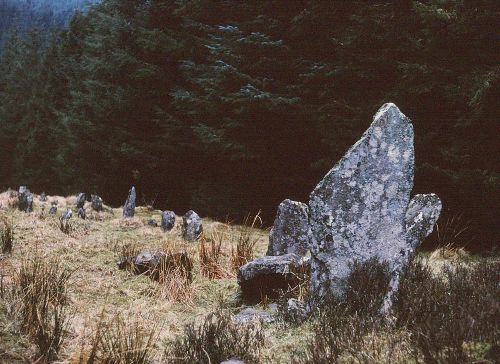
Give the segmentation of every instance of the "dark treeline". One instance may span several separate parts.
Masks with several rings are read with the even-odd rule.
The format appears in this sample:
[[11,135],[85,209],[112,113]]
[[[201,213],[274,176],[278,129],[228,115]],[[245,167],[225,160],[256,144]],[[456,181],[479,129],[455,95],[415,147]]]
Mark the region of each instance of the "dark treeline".
[[131,184],[136,185],[147,203],[156,198],[156,207],[174,209],[180,214],[192,208],[207,216],[236,218],[261,209],[266,222],[271,224],[278,203],[285,198],[307,201],[311,189],[368,127],[375,112],[384,102],[395,102],[415,123],[417,163],[415,192],[437,192],[445,205],[442,221],[461,214],[460,224],[471,224],[468,235],[477,247],[498,243],[499,162],[499,23],[500,1],[351,1],[275,0],[271,1],[155,0],[106,0],[86,13],[76,13],[65,30],[49,36],[34,32],[13,36],[5,45],[0,66],[0,187],[28,184],[33,190],[51,193],[98,192],[110,203],[121,205]]

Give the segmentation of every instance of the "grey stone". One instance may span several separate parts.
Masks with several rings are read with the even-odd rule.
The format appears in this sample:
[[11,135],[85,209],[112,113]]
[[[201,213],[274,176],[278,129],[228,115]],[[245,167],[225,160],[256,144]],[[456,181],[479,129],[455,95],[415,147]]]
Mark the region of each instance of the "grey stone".
[[119,269],[128,269],[133,271],[137,274],[146,274],[157,281],[160,277],[160,271],[171,270],[180,270],[186,274],[186,278],[190,281],[192,280],[192,262],[187,252],[168,253],[161,251],[144,251],[132,257],[120,259],[117,264]]
[[308,271],[310,264],[310,258],[301,256],[293,253],[277,256],[264,256],[247,263],[239,268],[237,279],[242,291],[244,298],[248,301],[254,301],[260,299],[261,295],[266,294],[270,296],[276,295],[279,291],[285,291],[290,287],[294,287],[300,282],[299,273]]
[[439,217],[442,207],[441,201],[437,195],[433,194],[418,194],[413,197],[407,209],[405,217],[405,225],[407,236],[407,248],[395,257],[393,267],[389,289],[383,303],[381,311],[386,314],[391,308],[394,294],[398,291],[401,276],[414,254],[416,249],[420,244],[433,230],[433,228]]
[[84,193],[79,193],[76,197],[76,205],[78,209],[83,208],[86,201],[86,194]]
[[128,218],[134,217],[135,212],[136,200],[136,192],[135,187],[132,187],[129,192],[127,198],[123,207],[123,217]]
[[78,217],[82,219],[86,219],[86,210],[82,207],[78,209]]
[[148,221],[148,225],[153,227],[157,227],[158,225],[157,221],[154,219],[149,219]]
[[245,323],[254,320],[260,320],[263,322],[270,323],[275,321],[275,317],[269,312],[261,309],[257,309],[252,307],[247,307],[239,312],[234,316],[234,320],[239,323]]
[[72,218],[73,213],[71,209],[72,208],[67,208],[67,209],[62,215],[62,217],[64,220],[68,220]]
[[406,214],[413,216],[415,207],[409,207],[411,190],[413,186],[414,163],[413,128],[409,119],[392,103],[382,105],[375,116],[373,122],[361,138],[327,174],[310,195],[309,207],[311,235],[311,289],[321,297],[329,291],[338,296],[342,293],[342,282],[349,274],[351,265],[354,261],[363,262],[374,258],[389,265],[391,271],[396,272],[401,270],[400,256],[414,250],[422,236],[421,230],[430,227],[419,224],[408,231]]
[[219,364],[245,364],[245,361],[242,360],[237,358],[231,358],[229,359],[224,361]]
[[49,210],[49,214],[54,215],[57,213],[57,205],[53,204],[52,204],[51,208]]
[[42,192],[39,196],[39,201],[44,202],[48,201],[47,200],[47,194],[46,196],[45,192]]
[[202,220],[196,212],[189,210],[183,217],[183,222],[182,231],[184,239],[190,241],[194,241],[198,239],[203,231]]
[[33,210],[33,196],[29,189],[25,186],[20,186],[18,193],[18,204],[19,210],[26,212],[32,212]]
[[288,319],[294,322],[299,324],[305,321],[309,316],[310,312],[307,306],[304,302],[294,298],[292,298],[287,301],[286,308],[286,314]]
[[174,226],[176,217],[175,213],[172,211],[163,211],[162,214],[161,227],[164,232],[170,231]]
[[308,208],[306,204],[286,199],[279,205],[277,215],[269,236],[269,244],[267,254],[275,256],[289,253],[293,253],[301,255],[305,255],[308,251],[310,243],[310,232],[308,220]]
[[101,197],[97,195],[93,195],[92,193],[91,198],[91,205],[93,210],[99,212],[103,210],[103,201]]

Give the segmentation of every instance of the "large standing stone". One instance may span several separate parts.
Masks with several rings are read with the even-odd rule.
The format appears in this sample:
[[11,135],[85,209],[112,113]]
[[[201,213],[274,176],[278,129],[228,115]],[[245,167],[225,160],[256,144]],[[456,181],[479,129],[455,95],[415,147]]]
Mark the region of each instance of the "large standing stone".
[[33,210],[33,196],[29,189],[25,186],[20,186],[18,193],[18,204],[19,210],[26,212],[32,212]]
[[183,223],[182,230],[184,239],[189,241],[193,241],[197,240],[200,236],[203,230],[202,221],[198,214],[191,210],[183,216]]
[[163,211],[162,214],[161,227],[164,232],[170,231],[174,226],[176,217],[174,212],[172,211]]
[[79,193],[76,197],[76,205],[78,209],[83,208],[86,201],[86,194],[84,193]]
[[441,201],[437,195],[433,194],[420,194],[415,196],[410,202],[405,215],[405,225],[407,236],[407,246],[405,250],[400,252],[394,259],[393,269],[388,293],[385,298],[382,309],[384,313],[390,310],[393,301],[393,297],[399,288],[400,278],[403,273],[420,242],[432,232],[433,228],[439,217],[442,207]]
[[93,210],[99,212],[103,210],[103,201],[101,197],[97,195],[93,195],[92,193],[91,198],[91,205]]
[[310,234],[308,219],[308,206],[302,203],[286,199],[279,205],[277,215],[270,233],[267,255],[276,256],[291,253],[302,255],[306,254],[309,248]]
[[135,187],[132,187],[129,192],[123,208],[123,217],[128,218],[134,217],[135,212],[136,200],[136,192]]
[[391,270],[397,271],[399,266],[397,257],[418,245],[409,242],[405,216],[407,212],[413,183],[414,163],[413,128],[409,119],[393,104],[382,105],[374,117],[374,121],[361,138],[329,172],[313,191],[310,196],[310,225],[312,234],[311,245],[311,288],[322,296],[329,290],[336,295],[342,294],[342,280],[348,276],[350,263],[354,261],[364,262],[372,258],[388,263]]

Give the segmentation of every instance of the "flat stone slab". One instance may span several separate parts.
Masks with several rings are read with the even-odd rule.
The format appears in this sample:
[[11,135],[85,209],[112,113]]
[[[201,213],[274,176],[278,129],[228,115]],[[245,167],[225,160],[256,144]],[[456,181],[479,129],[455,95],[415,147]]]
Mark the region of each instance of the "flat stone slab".
[[263,295],[275,296],[281,290],[285,291],[292,287],[296,286],[301,279],[297,276],[302,272],[308,272],[310,265],[310,258],[301,256],[293,253],[277,256],[266,256],[258,258],[240,267],[237,279],[242,290],[243,296],[247,301],[254,302],[258,302]]

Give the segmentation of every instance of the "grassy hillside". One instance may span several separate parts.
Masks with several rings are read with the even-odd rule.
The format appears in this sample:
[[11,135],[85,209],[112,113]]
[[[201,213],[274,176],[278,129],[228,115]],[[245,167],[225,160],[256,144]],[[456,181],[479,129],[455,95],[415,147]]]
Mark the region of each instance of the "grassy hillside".
[[[49,359],[64,363],[90,363],[93,355],[92,344],[100,337],[100,344],[96,346],[99,358],[93,362],[102,362],[106,352],[121,351],[109,343],[117,343],[112,338],[129,337],[129,344],[152,348],[150,362],[171,362],[187,346],[193,349],[204,331],[194,331],[194,336],[189,336],[185,325],[202,322],[209,313],[219,311],[211,326],[205,321],[206,330],[213,329],[212,336],[206,335],[205,350],[211,351],[200,361],[215,363],[213,351],[224,351],[223,355],[237,354],[221,348],[215,339],[224,332],[234,333],[235,343],[255,343],[255,348],[245,347],[249,361],[276,363],[329,361],[335,347],[341,352],[336,360],[348,362],[372,362],[422,360],[428,355],[413,340],[413,326],[373,326],[373,316],[360,327],[360,315],[337,311],[334,316],[318,316],[299,326],[282,315],[275,323],[256,323],[236,329],[225,321],[223,312],[236,313],[246,305],[240,300],[234,264],[238,241],[245,240],[254,244],[253,255],[257,257],[266,254],[268,230],[221,223],[203,218],[204,236],[199,243],[187,243],[181,237],[179,217],[172,232],[163,233],[159,227],[148,226],[147,221],[151,218],[161,221],[160,211],[139,207],[134,218],[123,220],[121,209],[106,208],[102,213],[90,212],[87,220],[71,219],[68,233],[61,231],[59,216],[66,206],[75,207],[75,197],[52,196],[43,204],[35,198],[34,213],[26,214],[15,209],[16,198],[9,190],[0,195],[0,227],[13,226],[13,251],[0,253],[0,362],[30,362],[40,357],[39,339],[26,328],[26,311],[22,309],[23,296],[15,293],[20,284],[20,273],[32,272],[33,260],[59,274],[66,269],[70,274],[63,295],[62,309],[68,316],[67,333],[58,354]],[[490,320],[493,326],[485,326],[477,333],[464,321],[466,340],[460,343],[466,361],[488,358],[494,350],[498,350],[498,327],[491,318],[491,311],[498,311],[498,305],[487,307],[498,295],[498,275],[492,275],[496,268],[490,257],[488,269],[478,278],[463,276],[460,282],[464,290],[474,287],[479,292],[491,291],[478,302],[485,307],[478,311],[484,321]],[[173,252],[186,251],[193,260],[193,282],[188,284],[171,275],[162,283],[126,270],[118,270],[117,261],[122,256],[143,249],[160,249]],[[456,260],[471,269],[486,259],[473,257],[464,252],[439,251],[422,258],[438,275],[443,274],[442,267]],[[354,336],[343,332],[327,333],[321,325],[334,317],[348,318]],[[472,306],[465,296],[450,313],[467,318]],[[449,345],[447,334],[461,332],[458,328],[432,327],[440,332],[441,343]],[[46,214],[51,202],[57,200],[59,207],[58,216]],[[434,280],[421,281],[423,291],[437,290]],[[442,355],[452,361],[458,348],[451,348]],[[264,297],[259,307],[272,311],[271,303]],[[402,305],[418,310],[417,298]],[[210,255],[210,250],[220,244],[221,254]],[[327,339],[332,337],[343,339],[340,346]],[[56,295],[50,295],[49,302],[55,306]],[[205,260],[200,254],[202,244],[206,249]],[[141,361],[121,358],[120,363]],[[216,262],[208,260],[206,255],[219,258]],[[48,285],[56,290],[57,283],[53,281]],[[345,327],[338,321],[332,328]],[[45,331],[56,321],[48,321]],[[192,357],[180,362],[195,362]],[[450,288],[452,299],[457,292]],[[483,325],[483,321],[476,321],[475,325]],[[317,348],[332,351],[327,354]],[[398,320],[404,316],[398,311]],[[415,294],[416,288],[409,292]]]

